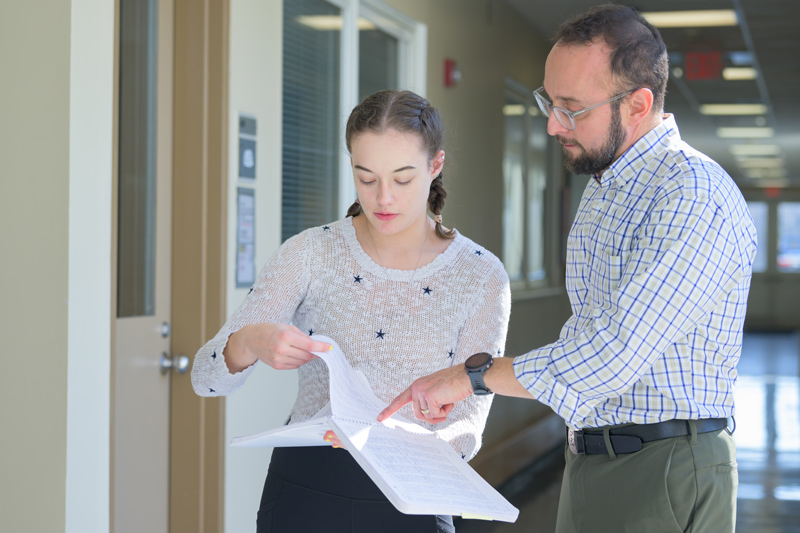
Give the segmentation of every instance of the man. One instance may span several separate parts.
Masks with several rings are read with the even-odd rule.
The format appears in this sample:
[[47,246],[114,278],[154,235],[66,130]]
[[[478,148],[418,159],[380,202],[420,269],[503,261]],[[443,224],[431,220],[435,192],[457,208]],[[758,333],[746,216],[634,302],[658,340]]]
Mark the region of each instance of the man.
[[673,116],[662,114],[668,74],[667,50],[658,32],[631,8],[610,4],[597,7],[562,26],[546,62],[544,85],[534,94],[548,119],[548,133],[562,143],[567,167],[573,172],[591,175],[568,240],[566,282],[573,312],[556,342],[513,359],[476,354],[465,364],[417,380],[381,413],[382,420],[410,401],[416,417],[435,423],[443,422],[454,403],[474,393],[492,392],[542,401],[564,418],[568,427],[568,448],[558,516],[557,531],[634,532],[730,532],[734,531],[737,479],[735,448],[726,420],[734,414],[733,393],[756,242],[755,228],[739,190],[720,166],[682,141]]

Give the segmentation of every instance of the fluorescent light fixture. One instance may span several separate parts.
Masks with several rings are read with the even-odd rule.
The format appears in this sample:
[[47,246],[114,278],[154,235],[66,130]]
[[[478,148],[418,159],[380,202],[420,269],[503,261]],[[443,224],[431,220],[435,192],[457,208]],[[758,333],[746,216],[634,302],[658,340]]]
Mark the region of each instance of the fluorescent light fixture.
[[718,137],[723,138],[769,138],[774,136],[774,130],[770,127],[718,127],[716,133]]
[[755,168],[750,169],[744,169],[745,176],[751,179],[783,179],[786,177],[786,173],[785,169],[775,169]]
[[734,145],[730,146],[730,152],[735,156],[741,157],[754,156],[778,156],[781,152],[779,146],[768,144],[743,144],[741,145]]
[[782,158],[769,158],[761,157],[759,158],[747,158],[738,160],[739,167],[753,169],[755,168],[772,169],[784,168],[784,162]]
[[[323,31],[342,30],[342,17],[337,15],[307,15],[305,16],[298,16],[296,20],[300,24],[316,30]],[[358,18],[358,30],[372,30],[376,29],[375,25],[363,18]]]
[[702,104],[700,107],[700,113],[706,115],[765,115],[768,107],[764,104]]
[[644,12],[640,13],[649,23],[656,27],[663,28],[678,28],[701,27],[724,26],[734,26],[738,25],[738,19],[735,10],[694,10],[690,11],[674,11]]
[[755,68],[751,67],[727,67],[722,70],[722,78],[728,81],[753,80],[756,78],[757,74]]
[[[507,104],[503,106],[503,114],[506,116],[521,116],[525,114],[526,110],[526,106],[522,104]],[[537,106],[527,106],[527,111],[530,116],[540,116],[541,113]]]

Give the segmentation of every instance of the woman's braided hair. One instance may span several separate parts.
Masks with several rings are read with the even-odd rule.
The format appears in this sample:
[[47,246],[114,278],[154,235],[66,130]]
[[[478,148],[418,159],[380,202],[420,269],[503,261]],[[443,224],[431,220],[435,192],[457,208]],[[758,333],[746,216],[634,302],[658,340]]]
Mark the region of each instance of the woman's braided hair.
[[[440,113],[424,98],[410,91],[384,90],[369,96],[353,109],[348,120],[345,133],[347,149],[351,153],[351,142],[356,135],[369,131],[379,133],[389,130],[393,130],[402,133],[416,133],[420,138],[430,161],[444,146],[444,126]],[[441,215],[447,194],[442,181],[441,172],[431,183],[428,201],[428,209],[435,215]],[[451,239],[455,237],[455,230],[445,230],[440,222],[436,222],[436,232],[440,237]],[[357,216],[363,211],[357,200],[348,210],[347,217]]]

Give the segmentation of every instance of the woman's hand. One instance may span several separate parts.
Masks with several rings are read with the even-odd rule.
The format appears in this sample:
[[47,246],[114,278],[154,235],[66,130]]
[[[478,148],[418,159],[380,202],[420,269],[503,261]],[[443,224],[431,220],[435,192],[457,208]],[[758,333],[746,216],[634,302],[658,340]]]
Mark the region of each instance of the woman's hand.
[[325,433],[324,438],[325,442],[330,442],[333,448],[344,448],[342,443],[333,431],[330,430]]
[[231,373],[239,372],[250,366],[258,360],[278,370],[289,369],[295,369],[318,357],[310,352],[325,352],[332,349],[332,345],[314,340],[294,326],[274,323],[259,323],[246,326],[230,336],[224,352],[225,360]]

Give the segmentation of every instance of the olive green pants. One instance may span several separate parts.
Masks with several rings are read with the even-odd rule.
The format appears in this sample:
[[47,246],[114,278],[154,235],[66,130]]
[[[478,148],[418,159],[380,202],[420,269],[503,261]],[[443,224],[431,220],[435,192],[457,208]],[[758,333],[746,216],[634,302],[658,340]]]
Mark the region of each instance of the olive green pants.
[[645,443],[642,450],[629,454],[597,454],[576,456],[566,449],[566,463],[558,511],[556,533],[620,533],[624,532],[637,533],[734,533],[738,477],[734,441],[729,432],[724,429],[699,435],[671,438]]

